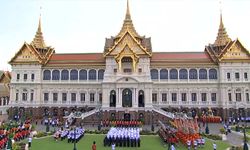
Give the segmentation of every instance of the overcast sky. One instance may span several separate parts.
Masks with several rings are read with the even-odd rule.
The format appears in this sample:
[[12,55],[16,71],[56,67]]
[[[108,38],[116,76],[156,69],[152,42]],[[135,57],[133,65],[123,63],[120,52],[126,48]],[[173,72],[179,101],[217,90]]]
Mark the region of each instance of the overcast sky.
[[[30,43],[34,36],[38,26],[38,21],[40,12],[42,16],[42,31],[47,45],[55,48],[56,53],[80,53],[103,52],[105,37],[115,36],[120,30],[125,16],[126,6],[126,0],[21,0],[5,0],[0,6],[0,66],[0,70],[11,70],[11,66],[7,63],[21,47],[24,41]],[[220,7],[219,0],[130,0],[130,10],[135,28],[140,35],[144,35],[152,38],[152,47],[155,52],[162,51],[166,52],[173,51],[204,51],[204,46],[209,43],[213,43],[217,35],[219,25]],[[238,37],[245,47],[250,50],[250,8],[250,0],[222,0],[223,19],[227,32],[232,39],[236,39]],[[42,6],[42,10],[40,11],[40,6]]]

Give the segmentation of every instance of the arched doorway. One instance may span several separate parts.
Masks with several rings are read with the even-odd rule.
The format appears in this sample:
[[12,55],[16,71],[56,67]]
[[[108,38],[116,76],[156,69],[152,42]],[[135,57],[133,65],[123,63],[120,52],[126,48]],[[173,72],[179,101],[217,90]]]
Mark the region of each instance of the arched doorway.
[[144,91],[142,90],[139,91],[138,102],[138,107],[144,107],[145,106],[144,99]]
[[53,116],[58,116],[58,110],[59,109],[55,108],[53,110]]
[[122,106],[125,107],[132,107],[132,91],[129,89],[124,89],[122,93]]
[[196,109],[192,109],[191,114],[193,118],[197,115],[197,113]]
[[44,108],[44,115],[43,113],[44,117],[49,117],[50,113],[48,108]]
[[124,121],[131,121],[131,115],[129,113],[125,113],[124,116]]
[[114,90],[113,89],[110,93],[110,107],[116,107],[116,91]]

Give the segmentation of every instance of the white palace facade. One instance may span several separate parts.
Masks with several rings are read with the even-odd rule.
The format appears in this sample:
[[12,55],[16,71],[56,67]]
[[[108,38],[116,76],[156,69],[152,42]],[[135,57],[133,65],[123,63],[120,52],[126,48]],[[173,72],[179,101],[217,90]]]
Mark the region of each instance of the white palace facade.
[[[250,103],[249,99],[250,87],[250,56],[249,52],[241,43],[239,39],[231,40],[227,33],[223,24],[222,15],[220,18],[220,23],[217,37],[214,43],[206,45],[203,52],[153,52],[151,45],[151,38],[139,35],[135,29],[131,17],[128,5],[123,25],[120,31],[117,35],[106,39],[103,53],[56,53],[52,47],[46,45],[44,41],[41,29],[41,20],[39,20],[39,25],[35,37],[31,43],[24,43],[23,45],[9,62],[12,67],[10,89],[10,112],[13,114],[27,114],[39,118],[46,116],[64,116],[66,112],[75,111],[80,111],[84,112],[99,108],[97,116],[101,115],[102,119],[108,119],[112,117],[118,119],[133,119],[144,118],[146,122],[150,122],[150,118],[160,115],[162,111],[179,112],[191,112],[192,115],[204,113],[209,109],[213,111],[214,115],[219,115],[224,118],[236,115],[242,115],[245,113],[250,117]],[[96,114],[92,113],[89,117],[93,120],[97,119]]]

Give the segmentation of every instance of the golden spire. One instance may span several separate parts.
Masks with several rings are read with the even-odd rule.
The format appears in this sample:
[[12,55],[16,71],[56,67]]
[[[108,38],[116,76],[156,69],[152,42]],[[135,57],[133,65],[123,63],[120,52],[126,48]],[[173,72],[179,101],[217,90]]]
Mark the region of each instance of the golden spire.
[[[218,32],[217,37],[214,43],[215,46],[223,46],[227,44],[227,43],[231,41],[231,40],[228,35],[224,26],[222,16],[222,10],[220,7],[220,23]],[[221,2],[220,3],[221,5]]]
[[127,0],[127,8],[125,20],[131,20],[131,17],[129,9],[129,0]]
[[130,13],[129,4],[129,0],[127,0],[127,6],[125,18],[122,28],[116,37],[118,37],[118,38],[123,36],[128,30],[133,36],[138,38],[141,37],[136,31],[133,25]]
[[32,44],[37,48],[41,49],[46,48],[45,41],[44,43],[43,35],[41,29],[41,16],[40,14],[38,28],[35,36],[32,42],[30,43]]

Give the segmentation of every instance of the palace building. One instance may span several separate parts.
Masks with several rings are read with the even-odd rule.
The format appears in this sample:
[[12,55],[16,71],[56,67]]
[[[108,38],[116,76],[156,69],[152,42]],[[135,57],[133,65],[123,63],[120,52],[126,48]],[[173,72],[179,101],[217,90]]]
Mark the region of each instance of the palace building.
[[99,118],[104,119],[136,119],[143,118],[147,124],[158,118],[166,116],[169,116],[163,112],[185,112],[193,115],[204,113],[211,109],[214,115],[219,115],[224,118],[239,115],[243,116],[245,113],[250,117],[250,103],[249,99],[250,87],[250,53],[241,43],[239,39],[233,40],[229,37],[223,24],[222,15],[220,17],[220,24],[216,40],[211,44],[206,45],[203,51],[197,52],[152,52],[151,37],[142,36],[136,32],[135,28],[132,21],[128,2],[125,18],[121,30],[117,35],[106,38],[103,53],[56,53],[55,49],[45,44],[42,32],[41,17],[39,21],[38,29],[32,42],[23,44],[23,45],[9,62],[12,67],[10,89],[10,105],[12,114],[27,114],[39,118],[46,116],[63,116],[72,111],[79,111],[84,112],[86,120],[95,121]]
[[2,116],[7,114],[7,110],[9,109],[9,98],[10,90],[9,86],[11,78],[10,73],[11,72],[5,71],[0,71],[0,121],[2,122],[6,117]]

